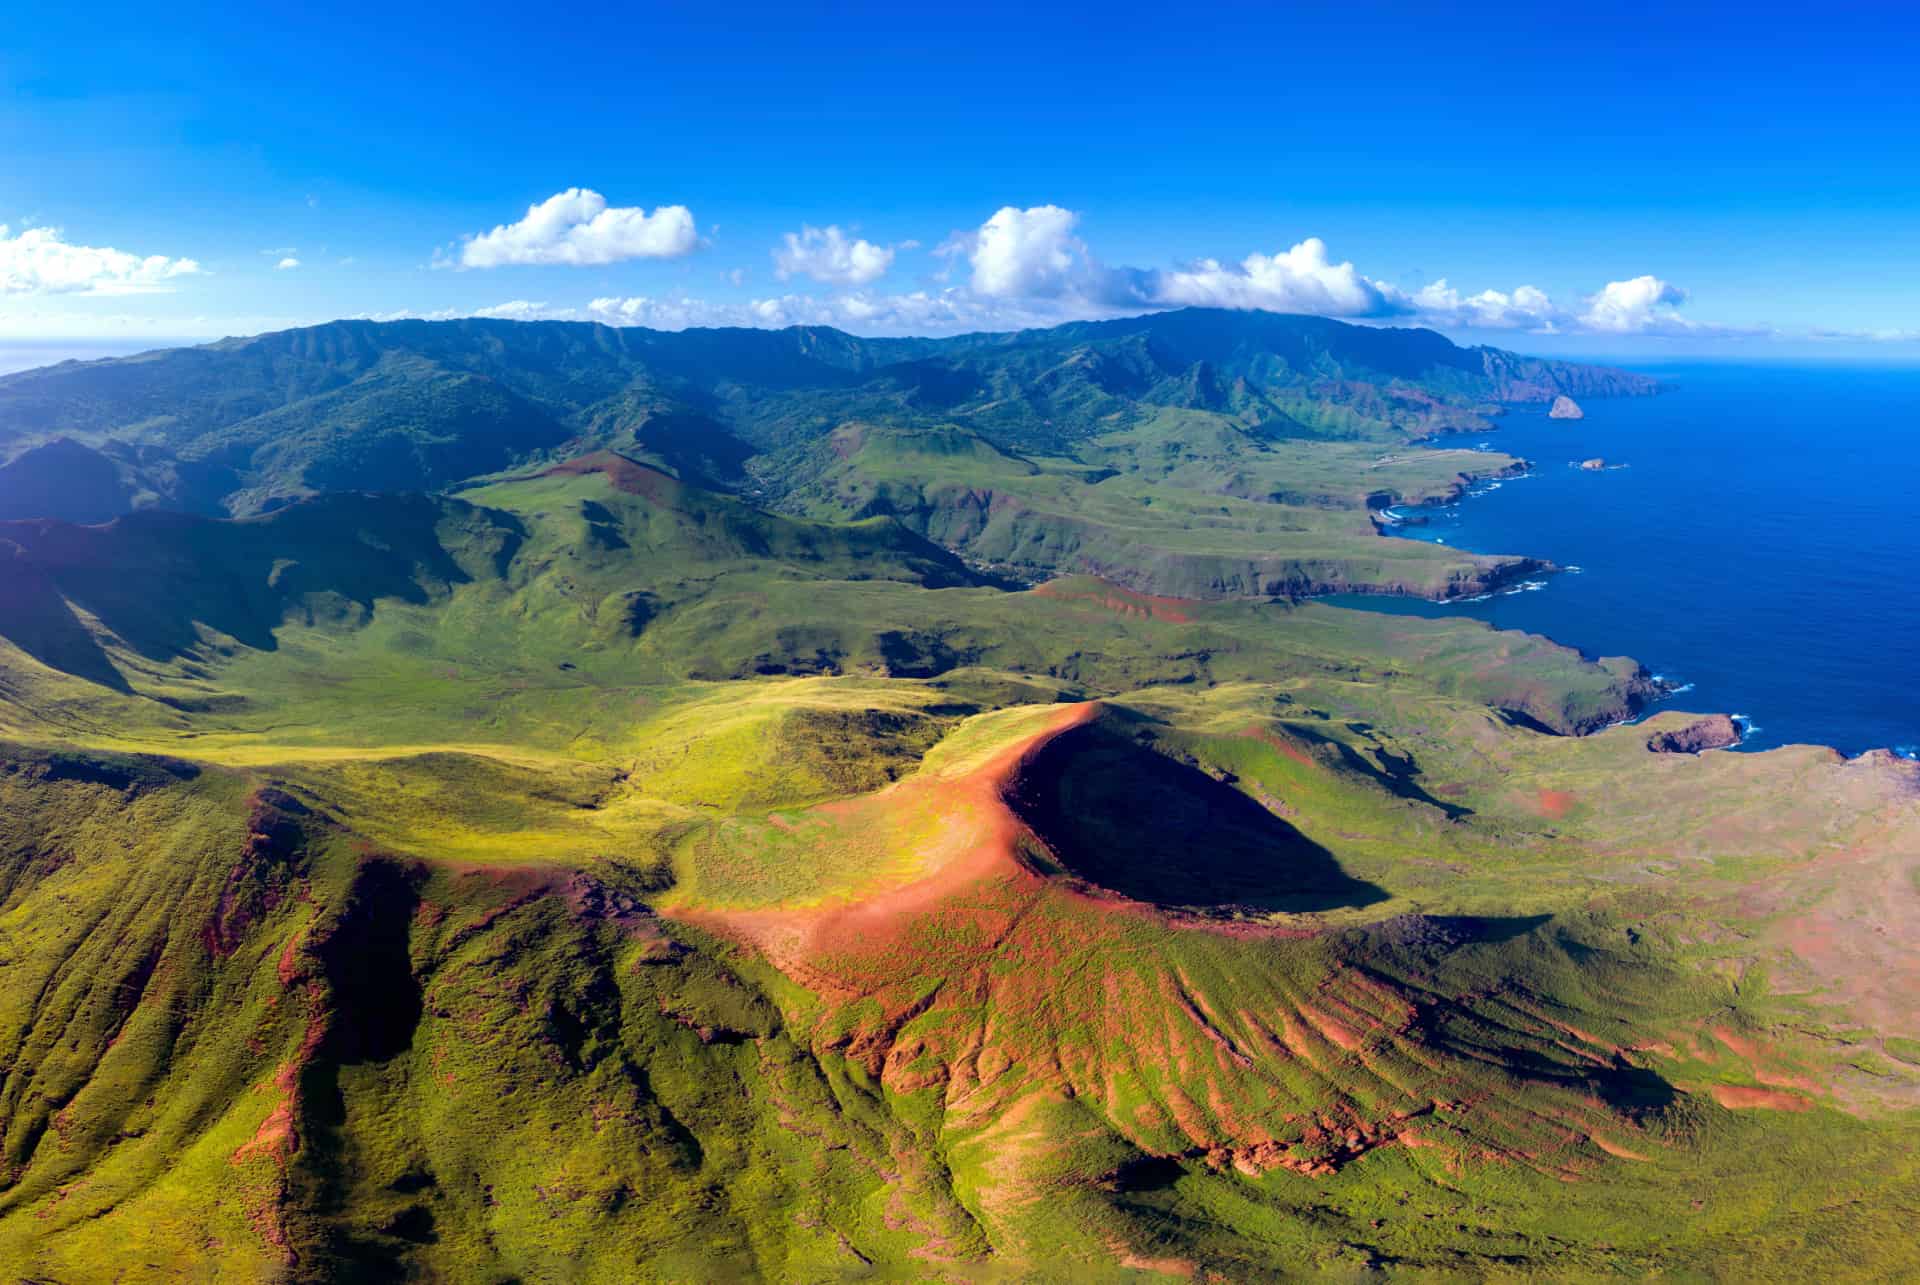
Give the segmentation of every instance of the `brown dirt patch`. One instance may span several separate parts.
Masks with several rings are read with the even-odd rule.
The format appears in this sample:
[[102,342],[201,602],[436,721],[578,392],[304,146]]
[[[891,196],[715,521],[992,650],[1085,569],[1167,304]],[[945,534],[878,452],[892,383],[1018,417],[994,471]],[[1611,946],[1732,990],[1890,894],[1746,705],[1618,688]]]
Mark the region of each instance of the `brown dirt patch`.
[[1574,793],[1540,787],[1537,791],[1536,806],[1541,816],[1551,819],[1561,819],[1568,815],[1575,801]]
[[1813,1104],[1811,1100],[1799,1094],[1781,1090],[1737,1085],[1714,1085],[1710,1090],[1711,1096],[1722,1106],[1729,1109],[1763,1109],[1802,1112],[1810,1110]]
[[610,451],[600,451],[559,463],[545,470],[540,476],[579,476],[597,473],[604,475],[616,490],[665,503],[673,499],[681,484],[666,474]]
[[1649,1161],[1649,1157],[1634,1151],[1599,1134],[1592,1134],[1591,1141],[1602,1151],[1617,1158],[1641,1162]]
[[1034,595],[1061,601],[1086,604],[1130,618],[1147,619],[1170,623],[1192,623],[1191,609],[1196,605],[1189,600],[1145,594],[1103,581],[1095,581],[1100,587],[1097,591],[1075,592],[1053,581],[1032,590]]

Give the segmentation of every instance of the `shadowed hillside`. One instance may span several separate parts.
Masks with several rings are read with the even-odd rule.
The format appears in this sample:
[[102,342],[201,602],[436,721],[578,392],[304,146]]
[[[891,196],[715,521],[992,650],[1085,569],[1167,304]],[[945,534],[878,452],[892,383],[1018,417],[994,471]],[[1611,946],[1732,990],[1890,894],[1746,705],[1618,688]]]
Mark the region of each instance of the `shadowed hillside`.
[[1055,737],[1025,767],[1009,800],[1068,873],[1123,896],[1163,906],[1306,912],[1367,905],[1386,898],[1380,889],[1345,876],[1331,854],[1282,818],[1198,766],[1154,751],[1148,731],[1144,743],[1124,728],[1095,723]]

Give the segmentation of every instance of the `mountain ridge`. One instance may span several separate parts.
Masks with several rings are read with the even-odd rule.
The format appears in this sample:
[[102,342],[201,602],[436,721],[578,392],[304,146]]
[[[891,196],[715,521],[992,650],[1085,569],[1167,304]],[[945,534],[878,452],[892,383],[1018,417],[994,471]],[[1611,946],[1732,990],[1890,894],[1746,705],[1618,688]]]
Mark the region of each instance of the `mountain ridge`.
[[[391,478],[398,489],[437,489],[459,479],[457,466],[431,458],[434,439],[468,440],[449,429],[480,412],[499,422],[498,449],[519,460],[565,448],[573,436],[619,434],[650,410],[708,415],[764,452],[813,438],[852,417],[975,418],[990,432],[1009,433],[1009,401],[1067,422],[1042,438],[1051,445],[1085,434],[1099,419],[1141,404],[1218,410],[1237,395],[1243,410],[1271,391],[1363,372],[1367,383],[1420,381],[1470,414],[1473,399],[1530,402],[1556,392],[1649,394],[1658,383],[1629,373],[1459,347],[1432,331],[1360,327],[1314,317],[1190,310],[1047,329],[935,339],[861,338],[831,328],[650,330],[565,321],[342,321],[202,345],[36,369],[0,378],[0,499],[9,500],[3,473],[16,455],[57,436],[108,447],[132,494],[175,507],[210,508],[204,492],[168,479],[167,468],[225,469],[254,478],[217,496],[230,512],[254,511],[282,492],[326,489],[366,451],[408,454]],[[618,397],[627,405],[612,425],[595,424],[595,412]],[[465,476],[501,467],[483,456]]]

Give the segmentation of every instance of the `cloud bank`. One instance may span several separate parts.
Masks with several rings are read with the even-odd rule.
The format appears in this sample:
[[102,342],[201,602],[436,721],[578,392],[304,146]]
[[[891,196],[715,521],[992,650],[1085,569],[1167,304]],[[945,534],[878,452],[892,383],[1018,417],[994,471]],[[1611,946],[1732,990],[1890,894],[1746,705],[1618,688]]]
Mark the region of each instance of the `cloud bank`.
[[1173,267],[1129,267],[1102,263],[1079,233],[1079,213],[1061,206],[1003,207],[976,228],[955,232],[932,253],[949,261],[943,280],[964,272],[964,285],[882,295],[867,289],[893,265],[892,249],[847,240],[837,229],[804,229],[774,253],[783,279],[800,275],[852,289],[825,297],[794,293],[740,304],[646,297],[591,302],[588,312],[627,325],[831,325],[881,332],[1031,327],[1181,307],[1234,307],[1372,323],[1600,336],[1751,336],[1768,332],[1765,327],[1723,327],[1685,317],[1686,290],[1651,275],[1607,282],[1591,295],[1561,304],[1536,285],[1464,294],[1442,279],[1413,292],[1364,274],[1349,259],[1334,259],[1325,241],[1312,235],[1282,251],[1247,254],[1236,261],[1201,259]]
[[175,279],[203,271],[194,259],[156,255],[142,256],[111,248],[79,245],[66,242],[60,229],[51,227],[24,228],[16,237],[5,224],[0,224],[0,294],[48,294],[119,295],[167,291]]
[[639,207],[611,207],[600,193],[575,186],[531,206],[523,219],[464,239],[456,265],[471,270],[513,265],[604,265],[634,259],[676,258],[691,253],[699,246],[693,215],[685,205],[660,206],[650,213]]
[[[975,227],[952,233],[931,252],[945,267],[911,291],[877,289],[913,242],[882,246],[830,225],[787,233],[771,253],[781,281],[804,277],[835,290],[785,293],[743,300],[711,300],[674,293],[601,296],[576,309],[517,302],[455,315],[581,318],[649,328],[831,326],[867,334],[928,334],[1050,326],[1073,320],[1109,318],[1191,306],[1314,315],[1361,323],[1433,326],[1440,329],[1558,335],[1741,338],[1785,334],[1768,327],[1713,324],[1685,316],[1686,290],[1649,273],[1606,282],[1590,294],[1558,300],[1534,284],[1464,293],[1442,278],[1413,291],[1368,275],[1316,236],[1230,261],[1208,257],[1165,268],[1105,264],[1083,238],[1079,212],[1049,204],[1000,208]],[[495,261],[509,243],[533,257],[511,261],[587,262],[585,243],[611,214],[661,220],[674,206],[651,215],[605,209],[597,195],[575,188],[531,209],[528,219],[468,242],[465,257]],[[669,243],[683,250],[697,244],[689,215]],[[737,268],[723,277],[738,285],[744,277]]]

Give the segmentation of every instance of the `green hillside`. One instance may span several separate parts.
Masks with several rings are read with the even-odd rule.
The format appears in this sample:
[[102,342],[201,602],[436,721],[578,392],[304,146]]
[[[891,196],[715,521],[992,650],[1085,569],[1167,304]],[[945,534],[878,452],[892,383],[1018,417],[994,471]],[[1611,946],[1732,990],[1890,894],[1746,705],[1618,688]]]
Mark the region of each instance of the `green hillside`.
[[1058,574],[1097,573],[1146,592],[1199,597],[1272,597],[1345,590],[1444,596],[1477,592],[1543,568],[1530,559],[1478,557],[1377,534],[1367,508],[1449,493],[1471,478],[1525,467],[1507,455],[1413,449],[1439,433],[1489,430],[1506,406],[1539,403],[1559,394],[1642,395],[1658,386],[1630,373],[1458,347],[1432,332],[1358,327],[1316,318],[1193,310],[1119,321],[941,340],[867,340],[829,330],[657,332],[561,322],[351,322],[0,377],[0,516],[92,522],[151,508],[243,517],[339,490],[444,492],[609,448],[706,489],[735,493],[759,506],[839,521],[888,514],[992,573],[1032,582]]
[[1434,439],[1549,396],[1650,393],[1640,378],[1312,319],[1190,312],[1007,336],[870,342],[826,330],[665,334],[558,324],[350,322],[0,381],[0,1266],[23,1281],[398,1281],[1538,1279],[1896,1280],[1920,1209],[1920,958],[1913,945],[1920,768],[1887,755],[1695,753],[1666,687],[1628,657],[1593,659],[1539,637],[1306,601],[1327,588],[1448,597],[1546,568],[1380,536],[1373,515],[1524,464]]
[[[1451,1274],[1519,1279],[1672,1274],[1748,1280],[1897,1275],[1920,1187],[1909,957],[1891,887],[1920,850],[1920,782],[1912,765],[1797,748],[1750,756],[1654,753],[1646,727],[1612,726],[1662,694],[1639,667],[1480,627],[1246,598],[1194,600],[1071,575],[1028,588],[971,570],[939,543],[980,548],[916,510],[844,523],[776,515],[613,453],[434,496],[328,494],[239,521],[142,513],[94,528],[39,521],[0,524],[0,976],[0,1262],[39,1280],[1087,1279]],[[957,426],[837,432],[813,507],[964,480],[1032,502],[1105,486],[1056,456],[1021,456]],[[1154,461],[1124,474],[1141,494],[1195,466],[1162,419],[1090,449]],[[1439,454],[1410,467],[1396,488],[1447,485]],[[1861,925],[1862,946],[1830,951],[1816,924]],[[1267,510],[1365,516],[1351,508],[1267,499]]]

